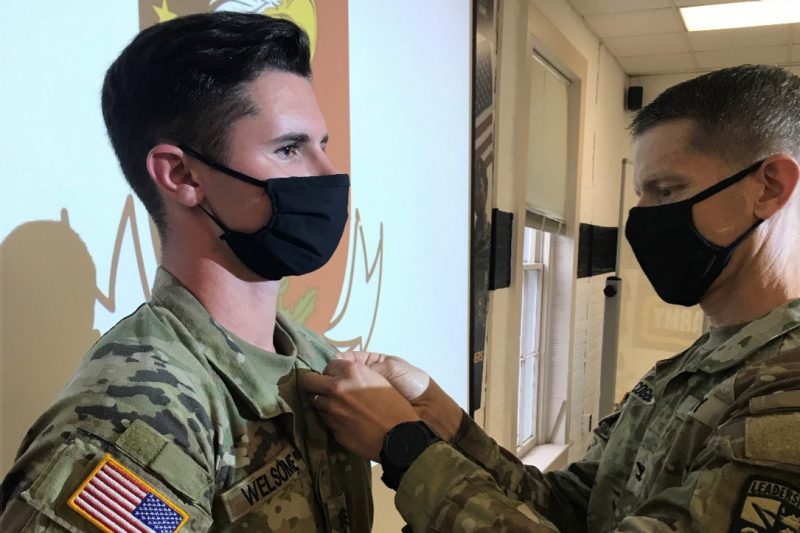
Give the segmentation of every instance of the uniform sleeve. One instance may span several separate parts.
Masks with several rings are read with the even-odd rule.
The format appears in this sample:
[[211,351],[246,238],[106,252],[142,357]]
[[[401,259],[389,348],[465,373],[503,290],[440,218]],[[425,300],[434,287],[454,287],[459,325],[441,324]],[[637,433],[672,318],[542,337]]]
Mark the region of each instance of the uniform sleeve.
[[212,479],[182,449],[141,420],[135,420],[114,442],[82,428],[56,439],[40,438],[19,458],[4,482],[3,493],[4,504],[0,518],[0,529],[4,532],[63,531],[78,532],[90,530],[92,524],[110,527],[108,522],[137,520],[148,526],[154,525],[152,513],[161,513],[166,525],[158,531],[174,531],[179,525],[186,531],[206,532],[211,526],[210,514],[205,504]]
[[[781,391],[751,398],[746,409],[724,420],[706,441],[689,470],[683,474],[681,483],[657,492],[642,502],[634,512],[621,521],[615,531],[629,533],[690,532],[746,532],[763,531],[800,532],[800,391]],[[481,530],[505,532],[542,531],[586,531],[585,512],[579,521],[565,522],[565,514],[576,508],[571,502],[554,495],[573,487],[581,494],[589,491],[576,472],[592,472],[591,467],[572,465],[564,471],[546,475],[519,465],[508,452],[490,447],[486,436],[486,445],[476,457],[486,463],[476,464],[454,447],[441,443],[432,446],[413,464],[402,481],[396,499],[398,508],[415,532],[456,532]],[[599,450],[597,441],[584,462],[588,464]]]
[[722,421],[704,444],[681,485],[664,490],[644,502],[636,512],[620,522],[619,531],[631,532],[660,531],[703,531],[756,532],[761,531],[800,532],[800,390],[783,390],[749,398],[744,408]]
[[[94,352],[55,403],[34,425],[22,445],[16,461],[4,480],[0,500],[0,530],[4,532],[29,531],[63,531],[78,532],[92,530],[90,515],[93,511],[79,510],[76,498],[84,487],[82,500],[93,498],[100,502],[91,506],[107,509],[99,512],[101,523],[107,513],[113,519],[147,511],[153,505],[167,514],[171,523],[180,517],[183,531],[207,531],[210,527],[213,490],[213,464],[206,461],[212,443],[203,408],[191,393],[193,389],[181,371],[156,364],[139,364],[139,358],[157,358],[151,347],[123,345],[116,343]],[[103,477],[95,474],[106,465],[130,484],[123,486],[95,482]]]
[[[719,416],[696,416],[698,431],[708,431],[709,436],[698,443],[699,449],[682,477],[680,484],[660,491],[644,501],[634,513],[621,521],[619,531],[631,532],[648,531],[707,531],[746,532],[774,531],[784,533],[800,533],[800,350],[790,350],[771,357],[765,362],[748,366],[738,372],[719,392],[718,403],[723,407],[710,410]],[[664,460],[668,468],[669,457]]]
[[533,467],[525,466],[512,454],[499,446],[466,415],[452,445],[439,443],[423,453],[404,476],[396,497],[398,509],[415,531],[458,531],[470,529],[463,524],[474,524],[477,528],[486,527],[494,531],[579,531],[585,528],[587,507],[599,460],[618,415],[614,414],[603,420],[595,431],[594,443],[583,460],[571,464],[564,470],[545,474]]
[[397,508],[415,533],[438,533],[468,531],[519,532],[550,532],[558,530],[553,524],[532,509],[529,504],[511,496],[501,489],[491,474],[472,462],[451,446],[444,443],[436,443],[426,450],[403,476],[395,501]]

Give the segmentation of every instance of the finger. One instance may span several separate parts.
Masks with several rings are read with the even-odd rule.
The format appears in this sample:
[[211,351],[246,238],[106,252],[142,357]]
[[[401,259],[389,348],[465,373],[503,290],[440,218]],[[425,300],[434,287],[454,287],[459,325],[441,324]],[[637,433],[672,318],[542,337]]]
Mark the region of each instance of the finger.
[[376,353],[374,357],[369,364],[370,368],[377,371],[383,375],[387,375],[394,370],[405,368],[415,368],[405,360],[397,356],[394,356],[381,353]]
[[352,373],[352,367],[356,364],[352,360],[342,359],[334,359],[329,362],[323,373],[324,375],[337,377],[338,376],[346,377]]
[[365,364],[368,358],[369,354],[368,352],[358,351],[353,351],[344,353],[348,354],[344,358],[352,361],[357,363],[361,363]]
[[340,359],[352,361],[356,361],[357,359],[356,353],[352,352],[337,352],[336,357],[338,359]]
[[383,356],[382,354],[373,352],[368,352],[366,357],[365,364],[370,367],[375,364],[380,362],[382,360]]
[[387,358],[380,358],[369,364],[368,366],[370,369],[388,379],[394,376],[396,370],[396,366]]
[[300,386],[307,392],[313,394],[318,394],[322,395],[330,392],[335,381],[333,377],[310,372],[300,375]]
[[321,395],[317,394],[313,394],[309,396],[311,406],[316,409],[317,407],[317,403]]
[[327,416],[331,411],[331,398],[327,396],[321,395],[317,395],[312,399],[312,403],[317,410],[322,414],[327,424],[328,422]]

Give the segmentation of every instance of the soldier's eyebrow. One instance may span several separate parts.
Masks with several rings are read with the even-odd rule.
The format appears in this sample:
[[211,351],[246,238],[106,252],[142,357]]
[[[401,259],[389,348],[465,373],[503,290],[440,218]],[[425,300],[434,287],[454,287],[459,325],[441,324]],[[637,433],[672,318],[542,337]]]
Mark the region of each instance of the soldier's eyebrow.
[[303,144],[310,142],[310,135],[303,133],[288,133],[272,139],[268,143],[275,144],[284,144],[286,143]]
[[[287,144],[292,144],[303,145],[311,142],[311,137],[305,133],[287,133],[269,141],[269,143],[274,145]],[[326,145],[329,141],[329,135],[327,132],[323,137],[320,142],[321,145]]]
[[634,189],[637,196],[641,196],[644,191],[653,191],[660,185],[665,183],[678,184],[685,184],[688,179],[686,176],[670,172],[665,173],[655,173],[648,176],[642,180],[642,184],[636,183],[634,185]]

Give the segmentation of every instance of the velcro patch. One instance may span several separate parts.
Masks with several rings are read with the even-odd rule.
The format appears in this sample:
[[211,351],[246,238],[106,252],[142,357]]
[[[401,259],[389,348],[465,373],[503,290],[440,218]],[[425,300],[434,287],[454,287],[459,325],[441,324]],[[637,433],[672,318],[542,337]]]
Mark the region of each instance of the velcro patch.
[[302,459],[292,448],[287,448],[278,454],[272,461],[232,487],[232,488],[221,494],[221,499],[231,522],[234,522],[254,509],[270,500],[272,496],[294,479],[298,477],[303,465]]
[[800,532],[800,488],[787,482],[762,476],[751,476],[745,481],[740,496],[739,503],[736,507],[729,533]]
[[800,466],[800,413],[785,412],[777,414],[747,417],[745,428],[745,454],[747,458],[752,459]]
[[68,500],[69,506],[105,533],[142,532],[175,533],[189,520],[187,514],[146,482],[114,459],[110,454],[106,454],[97,466]]

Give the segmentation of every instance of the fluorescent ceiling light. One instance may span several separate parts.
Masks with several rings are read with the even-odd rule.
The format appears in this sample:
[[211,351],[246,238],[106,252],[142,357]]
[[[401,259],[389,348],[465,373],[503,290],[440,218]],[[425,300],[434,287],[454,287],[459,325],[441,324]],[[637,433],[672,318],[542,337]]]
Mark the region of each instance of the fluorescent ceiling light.
[[761,0],[679,8],[688,31],[700,31],[786,24],[800,23],[800,0]]

